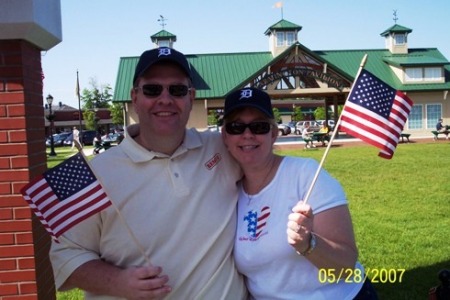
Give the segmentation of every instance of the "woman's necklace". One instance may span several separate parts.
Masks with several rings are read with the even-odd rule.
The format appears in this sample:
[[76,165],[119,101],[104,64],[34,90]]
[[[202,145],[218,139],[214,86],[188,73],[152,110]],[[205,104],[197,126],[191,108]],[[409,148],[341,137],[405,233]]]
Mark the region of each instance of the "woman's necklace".
[[274,158],[272,160],[271,165],[267,173],[264,178],[258,186],[256,190],[255,189],[255,193],[251,194],[249,192],[248,193],[244,187],[244,193],[247,197],[248,201],[247,205],[249,205],[253,198],[253,196],[260,192],[265,185],[275,166],[277,161],[277,157],[275,155]]

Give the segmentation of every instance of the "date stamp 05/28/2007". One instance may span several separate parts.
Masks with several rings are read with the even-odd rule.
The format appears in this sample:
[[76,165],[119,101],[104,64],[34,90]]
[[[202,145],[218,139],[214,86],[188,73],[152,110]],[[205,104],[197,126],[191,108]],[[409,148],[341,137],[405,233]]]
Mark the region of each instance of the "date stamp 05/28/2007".
[[368,268],[363,271],[359,269],[353,269],[349,268],[337,270],[338,269],[328,268],[330,269],[320,268],[318,274],[318,279],[320,283],[338,283],[342,281],[346,283],[360,283],[365,281],[368,276],[372,283],[401,283],[406,269],[398,268]]

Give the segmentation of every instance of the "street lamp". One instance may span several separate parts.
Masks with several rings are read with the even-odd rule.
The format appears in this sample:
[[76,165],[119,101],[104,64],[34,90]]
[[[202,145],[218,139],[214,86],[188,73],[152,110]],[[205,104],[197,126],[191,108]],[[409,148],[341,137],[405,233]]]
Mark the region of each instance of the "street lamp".
[[97,113],[99,109],[96,101],[94,104],[94,120],[95,130],[97,134],[99,129],[98,123],[100,119],[97,115]]
[[49,112],[48,119],[50,122],[50,143],[51,149],[49,155],[50,156],[55,156],[57,155],[55,152],[54,147],[54,143],[53,130],[54,132],[53,125],[54,116],[52,113],[52,107],[53,97],[49,94],[46,99],[49,108]]

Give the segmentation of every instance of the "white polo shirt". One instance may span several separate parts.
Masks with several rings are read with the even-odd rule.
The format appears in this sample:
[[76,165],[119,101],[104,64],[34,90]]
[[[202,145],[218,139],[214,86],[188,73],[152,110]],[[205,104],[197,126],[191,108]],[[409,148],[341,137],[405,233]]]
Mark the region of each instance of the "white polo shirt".
[[[236,271],[232,255],[236,224],[236,206],[238,192],[236,182],[240,176],[239,168],[229,155],[219,134],[210,132],[199,133],[194,129],[188,129],[183,144],[170,156],[146,150],[129,137],[125,138],[121,144],[106,151],[92,160],[92,166],[97,176],[102,182],[107,193],[124,218],[139,242],[139,246],[134,242],[112,205],[106,209],[75,226],[60,238],[61,244],[52,244],[51,255],[57,289],[61,286],[75,269],[86,262],[100,258],[115,265],[123,267],[144,265],[146,262],[138,247],[142,247],[153,265],[161,266],[170,279],[168,284],[174,288],[166,299],[245,299],[247,294],[242,278]],[[139,129],[138,125],[131,125],[126,136],[136,136]],[[91,295],[87,294],[85,299],[117,299],[112,297]]]

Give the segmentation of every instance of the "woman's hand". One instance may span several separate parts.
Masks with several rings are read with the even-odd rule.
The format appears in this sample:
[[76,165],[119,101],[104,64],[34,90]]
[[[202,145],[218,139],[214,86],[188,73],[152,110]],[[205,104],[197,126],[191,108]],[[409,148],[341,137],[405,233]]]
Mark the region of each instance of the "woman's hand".
[[311,233],[313,230],[313,223],[314,217],[311,206],[302,202],[304,201],[299,201],[292,209],[292,213],[288,215],[287,234],[287,238],[288,242],[296,251],[301,253],[306,251],[309,247],[311,237]]

